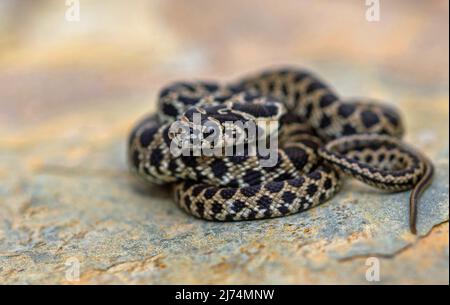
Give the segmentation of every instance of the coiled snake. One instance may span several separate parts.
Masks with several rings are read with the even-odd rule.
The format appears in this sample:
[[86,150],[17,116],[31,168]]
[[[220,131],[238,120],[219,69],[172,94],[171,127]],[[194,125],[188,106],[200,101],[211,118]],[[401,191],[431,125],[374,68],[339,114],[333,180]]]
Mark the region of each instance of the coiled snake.
[[[342,174],[346,174],[374,187],[391,191],[402,191],[412,189],[410,200],[410,229],[415,234],[416,206],[418,198],[433,177],[433,165],[426,157],[401,141],[404,130],[399,113],[391,107],[369,100],[344,100],[338,97],[329,86],[308,71],[290,68],[263,72],[228,85],[202,81],[174,83],[160,91],[158,112],[145,118],[137,123],[130,136],[128,146],[128,157],[131,170],[146,181],[159,184],[173,184],[176,201],[186,212],[203,219],[223,221],[258,219],[283,216],[299,212],[318,205],[329,199],[338,191]],[[264,143],[269,136],[278,136],[274,151],[276,161],[272,164],[264,164],[268,159],[267,155],[250,149],[250,143]],[[258,135],[252,138],[239,122],[255,123]],[[216,154],[204,154],[202,148],[212,148],[210,138],[215,138]],[[275,122],[279,125],[274,131],[267,127],[267,122]],[[182,146],[187,143],[191,145],[195,139],[200,153],[194,154],[195,145]],[[234,154],[223,154],[231,147]],[[174,129],[174,122],[181,124]],[[173,148],[177,148],[179,153],[174,153]],[[236,154],[238,145],[242,149]]]

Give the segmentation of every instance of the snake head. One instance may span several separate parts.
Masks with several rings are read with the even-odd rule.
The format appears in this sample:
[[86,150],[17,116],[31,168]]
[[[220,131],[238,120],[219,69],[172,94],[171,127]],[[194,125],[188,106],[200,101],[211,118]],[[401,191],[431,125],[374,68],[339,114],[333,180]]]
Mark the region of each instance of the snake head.
[[272,121],[278,121],[280,116],[285,113],[283,105],[274,101],[254,101],[250,103],[237,99],[232,99],[220,104],[201,107],[193,107],[187,110],[179,120],[173,123],[168,133],[169,138],[174,142],[178,148],[189,149],[211,149],[232,147],[248,143],[253,143],[258,139],[268,135],[268,131],[266,127],[266,123]]

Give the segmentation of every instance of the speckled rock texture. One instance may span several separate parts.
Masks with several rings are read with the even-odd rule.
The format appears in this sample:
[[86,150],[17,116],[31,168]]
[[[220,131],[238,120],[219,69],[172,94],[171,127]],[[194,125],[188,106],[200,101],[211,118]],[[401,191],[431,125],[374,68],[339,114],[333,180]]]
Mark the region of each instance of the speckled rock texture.
[[[449,284],[449,193],[448,22],[448,2],[383,1],[378,23],[365,20],[366,8],[363,2],[348,2],[252,1],[136,1],[130,4],[120,1],[80,1],[80,22],[66,22],[64,2],[43,1],[38,4],[9,0],[0,2],[0,281],[4,284],[175,284]],[[143,184],[129,174],[126,162],[126,138],[134,122],[155,108],[158,89],[168,82],[189,77],[228,80],[244,73],[280,64],[291,64],[311,68],[328,81],[344,96],[369,96],[393,104],[403,112],[407,130],[406,140],[427,154],[436,166],[436,175],[432,185],[421,199],[418,218],[418,236],[411,235],[408,228],[408,193],[385,193],[347,179],[342,191],[330,201],[310,211],[278,219],[231,223],[216,223],[196,219],[184,213],[173,203],[169,189]],[[367,281],[369,258],[378,258],[380,281]],[[79,275],[73,272],[73,262],[79,263]]]

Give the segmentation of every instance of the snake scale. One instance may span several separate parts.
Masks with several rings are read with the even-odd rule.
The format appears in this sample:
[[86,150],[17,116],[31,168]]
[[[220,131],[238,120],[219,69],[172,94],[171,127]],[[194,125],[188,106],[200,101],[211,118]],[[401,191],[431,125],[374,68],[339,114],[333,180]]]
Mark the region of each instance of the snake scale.
[[[409,222],[411,231],[415,234],[416,210],[418,198],[432,180],[433,166],[427,157],[401,141],[404,129],[399,112],[390,106],[368,99],[348,100],[342,99],[326,84],[311,72],[294,68],[283,68],[267,70],[226,85],[207,81],[177,82],[161,89],[157,114],[150,114],[137,123],[130,135],[128,145],[128,157],[131,170],[147,182],[172,185],[176,202],[187,212],[199,218],[220,221],[250,220],[283,216],[303,211],[326,201],[338,192],[343,175],[350,176],[377,188],[397,192],[411,189]],[[263,164],[267,156],[260,153],[251,153],[249,135],[238,122],[252,122],[259,126],[270,121],[278,123],[275,132],[261,127],[261,137],[252,138],[253,144],[274,134],[278,136],[278,145],[275,150],[276,162],[268,166]],[[171,149],[173,144],[184,152],[181,144],[196,142],[201,148],[210,147],[211,143],[205,140],[214,133],[220,153],[227,148],[243,147],[240,154],[194,154],[191,145],[187,149],[190,153],[174,154]],[[180,122],[189,132],[171,128],[174,122]]]

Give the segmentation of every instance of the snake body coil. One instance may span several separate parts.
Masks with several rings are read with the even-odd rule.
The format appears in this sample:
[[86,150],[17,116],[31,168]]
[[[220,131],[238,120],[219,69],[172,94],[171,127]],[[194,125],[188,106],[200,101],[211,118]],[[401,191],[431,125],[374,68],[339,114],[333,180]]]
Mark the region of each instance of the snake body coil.
[[[258,74],[225,86],[210,82],[174,83],[160,92],[158,113],[145,118],[135,126],[129,140],[129,162],[131,170],[145,180],[157,184],[173,184],[176,201],[184,210],[200,218],[219,221],[259,219],[288,215],[308,209],[326,201],[338,191],[342,174],[346,174],[377,188],[393,191],[413,190],[410,201],[410,229],[415,233],[416,199],[429,183],[433,174],[433,166],[427,158],[400,141],[404,131],[400,116],[395,109],[369,100],[346,101],[339,98],[330,87],[309,72],[296,69],[278,69]],[[268,122],[277,122],[279,126],[275,132],[279,139],[279,147],[275,148],[276,162],[266,166],[267,156],[260,153],[251,154],[248,146],[250,142],[247,133],[238,122],[253,122],[259,127]],[[197,140],[200,148],[209,147],[210,143],[205,140],[214,133],[221,153],[226,148],[244,147],[241,154],[223,155],[194,155],[191,146],[188,154],[174,154],[171,148]],[[251,140],[256,143],[272,133],[263,127],[260,131],[264,136]],[[174,122],[180,122],[189,132],[172,129]],[[200,121],[195,121],[196,114]]]

